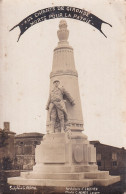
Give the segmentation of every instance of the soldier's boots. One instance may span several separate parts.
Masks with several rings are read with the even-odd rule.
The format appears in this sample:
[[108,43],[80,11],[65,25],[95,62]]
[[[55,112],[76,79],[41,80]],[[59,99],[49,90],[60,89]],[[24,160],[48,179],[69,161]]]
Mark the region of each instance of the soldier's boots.
[[63,126],[61,129],[61,133],[65,133]]
[[51,128],[50,133],[55,133],[54,124],[51,124]]

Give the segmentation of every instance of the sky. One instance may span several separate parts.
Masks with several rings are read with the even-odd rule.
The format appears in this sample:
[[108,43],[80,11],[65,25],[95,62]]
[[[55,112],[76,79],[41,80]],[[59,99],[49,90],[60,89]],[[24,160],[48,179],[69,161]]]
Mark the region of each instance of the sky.
[[0,43],[1,47],[0,52],[0,128],[3,128],[3,122],[6,121],[10,122],[11,131],[13,131],[18,134],[32,132],[46,133],[46,120],[47,112],[45,109],[49,93],[49,88],[50,80],[49,75],[51,71],[53,58],[53,51],[58,42],[57,32],[60,19],[48,20],[35,25],[29,29],[23,34],[18,43],[17,41],[20,31],[18,27],[10,32],[8,31],[26,17],[38,10],[53,6],[72,6],[87,10],[112,25],[112,29],[109,25],[102,24],[102,31],[107,35],[106,39],[97,29],[86,23],[71,19],[66,19],[69,31],[69,43],[73,48],[76,67],[79,75],[78,77],[83,115],[84,123],[84,132],[88,137],[89,140],[98,140],[102,143],[118,147],[126,147],[126,68],[125,64],[126,32],[125,14],[126,2],[123,0],[95,0],[91,1],[87,0],[50,0],[46,1],[42,0],[12,0],[14,1],[4,0],[0,2]]

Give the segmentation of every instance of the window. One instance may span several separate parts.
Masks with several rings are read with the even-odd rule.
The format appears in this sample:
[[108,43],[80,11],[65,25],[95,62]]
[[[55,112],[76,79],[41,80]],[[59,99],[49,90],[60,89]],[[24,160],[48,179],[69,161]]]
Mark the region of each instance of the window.
[[23,142],[19,142],[19,145],[23,145],[25,143]]
[[117,161],[117,153],[113,152],[112,155],[112,159],[113,161]]
[[113,152],[112,155],[112,166],[117,166],[117,153]]
[[97,161],[101,160],[101,154],[99,153],[96,155]]
[[101,153],[97,153],[96,157],[97,161],[97,165],[100,166],[101,166]]
[[112,164],[113,166],[117,166],[117,161],[113,161]]
[[24,149],[24,155],[32,155],[32,146],[25,146]]
[[97,164],[99,166],[101,166],[101,161],[98,161]]

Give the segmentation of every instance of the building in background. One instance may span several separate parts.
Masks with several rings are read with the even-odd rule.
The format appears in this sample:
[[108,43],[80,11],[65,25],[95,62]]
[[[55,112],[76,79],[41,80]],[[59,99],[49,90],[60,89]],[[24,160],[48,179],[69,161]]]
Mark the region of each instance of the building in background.
[[16,169],[31,170],[35,164],[35,149],[36,145],[38,145],[40,144],[44,134],[39,133],[35,133],[35,132],[33,133],[24,133],[16,136],[15,139],[15,167]]
[[[7,170],[12,170],[10,169],[17,170],[32,170],[32,169],[35,164],[35,149],[36,145],[39,145],[43,139],[44,134],[35,132],[29,133],[25,133],[18,135],[10,130],[10,126],[9,122],[4,122],[4,126],[3,131],[1,128],[0,131],[0,169]],[[119,148],[108,145],[103,144],[98,141],[90,141],[91,145],[92,143],[96,148],[96,157],[97,161],[98,169],[102,171],[109,171],[111,175],[121,175],[122,180],[126,180],[126,149],[122,148]]]
[[4,126],[3,131],[1,128],[0,131],[0,170],[23,170],[31,170],[33,167],[35,163],[35,147],[40,144],[44,134],[38,133],[25,133],[18,135],[10,130],[10,123],[8,122],[4,122]]
[[96,148],[96,159],[97,161],[98,169],[104,171],[109,171],[111,175],[121,175],[121,178],[124,180],[126,180],[126,149],[122,148],[119,148],[108,145],[103,144],[98,141],[90,141],[90,143],[94,145]]

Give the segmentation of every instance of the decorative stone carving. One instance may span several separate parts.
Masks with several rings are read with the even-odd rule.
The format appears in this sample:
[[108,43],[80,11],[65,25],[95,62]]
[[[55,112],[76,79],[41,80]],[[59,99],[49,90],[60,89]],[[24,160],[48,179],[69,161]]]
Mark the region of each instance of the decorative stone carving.
[[83,147],[82,146],[84,145],[80,144],[82,145],[77,145],[74,150],[74,158],[77,163],[79,163],[83,161]]

